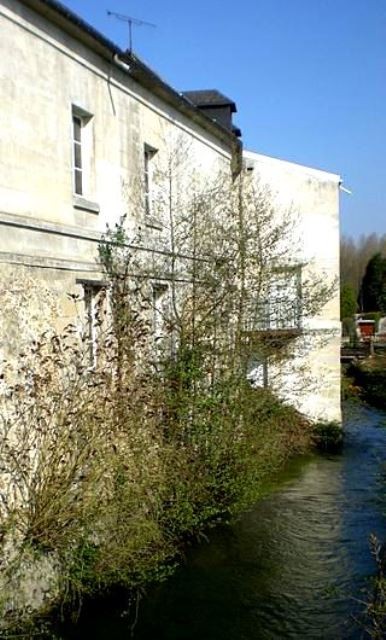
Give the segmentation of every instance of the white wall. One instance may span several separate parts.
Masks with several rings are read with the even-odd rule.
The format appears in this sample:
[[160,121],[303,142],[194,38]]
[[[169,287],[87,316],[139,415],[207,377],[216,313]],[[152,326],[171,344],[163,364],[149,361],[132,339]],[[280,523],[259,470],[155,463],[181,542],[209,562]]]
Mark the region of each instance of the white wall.
[[[268,185],[278,215],[288,217],[290,236],[284,240],[286,244],[285,259],[289,264],[297,263],[302,264],[302,277],[303,283],[320,281],[324,284],[336,284],[334,293],[326,303],[322,305],[317,314],[303,316],[303,334],[295,341],[291,359],[280,363],[268,362],[268,383],[286,399],[294,404],[303,412],[315,420],[341,420],[340,397],[340,331],[339,308],[339,189],[340,179],[337,175],[247,151],[243,153],[246,164],[253,169],[253,176],[257,183]],[[256,374],[261,377],[261,371]]]
[[[192,170],[206,174],[221,165],[231,168],[231,145],[144,88],[111,59],[102,56],[66,30],[62,29],[18,0],[0,0],[0,83],[3,91],[0,109],[0,272],[2,279],[0,301],[12,291],[14,281],[23,279],[27,270],[29,275],[43,291],[48,287],[59,295],[65,319],[72,315],[66,293],[82,293],[82,287],[76,284],[77,278],[98,279],[101,275],[97,260],[97,244],[108,223],[111,227],[125,214],[133,236],[141,228],[143,246],[165,244],[161,229],[155,228],[145,216],[143,195],[144,143],[157,149],[156,164],[165,164],[174,144],[187,151]],[[83,199],[74,197],[72,158],[72,106],[91,114],[87,127],[84,163],[87,173],[87,188]],[[35,317],[33,308],[27,317]]]
[[[143,144],[147,143],[158,149],[160,157],[172,131],[186,140],[197,165],[202,165],[207,169],[220,158],[230,162],[229,149],[186,117],[151,94],[113,63],[107,61],[16,0],[0,0],[0,80],[2,88],[2,101],[0,109],[0,212],[89,229],[104,231],[106,222],[113,223],[125,212],[134,217],[142,214],[140,202],[128,212],[127,192],[143,173]],[[89,125],[88,173],[86,199],[98,205],[99,213],[77,207],[73,195],[71,126],[71,105],[81,108],[92,115]],[[18,244],[20,236],[16,240],[10,235],[10,249]]]

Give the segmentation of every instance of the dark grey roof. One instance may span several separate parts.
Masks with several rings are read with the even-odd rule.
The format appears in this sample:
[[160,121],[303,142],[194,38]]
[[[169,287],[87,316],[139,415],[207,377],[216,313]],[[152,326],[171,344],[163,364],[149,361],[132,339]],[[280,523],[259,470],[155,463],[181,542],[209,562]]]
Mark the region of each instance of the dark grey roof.
[[208,107],[231,106],[231,112],[234,113],[237,111],[235,102],[214,88],[209,90],[204,90],[184,91],[182,92],[185,97],[192,102],[195,106],[203,108]]

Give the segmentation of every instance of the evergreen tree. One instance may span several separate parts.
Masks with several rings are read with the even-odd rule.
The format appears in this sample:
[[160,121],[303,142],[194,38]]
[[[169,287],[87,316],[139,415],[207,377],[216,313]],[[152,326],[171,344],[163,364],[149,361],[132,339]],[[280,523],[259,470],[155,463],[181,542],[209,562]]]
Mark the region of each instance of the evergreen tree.
[[357,306],[356,293],[352,285],[348,284],[343,284],[341,288],[340,307],[341,319],[352,318],[356,312]]
[[386,258],[382,257],[381,253],[376,253],[368,262],[362,281],[360,293],[360,305],[363,311],[369,312],[372,311],[377,311],[386,312]]

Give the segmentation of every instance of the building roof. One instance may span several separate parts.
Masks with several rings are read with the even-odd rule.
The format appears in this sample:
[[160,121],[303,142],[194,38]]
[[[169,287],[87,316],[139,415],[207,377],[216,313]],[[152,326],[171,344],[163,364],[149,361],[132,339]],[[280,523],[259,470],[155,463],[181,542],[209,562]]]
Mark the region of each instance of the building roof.
[[251,150],[243,149],[243,157],[254,165],[256,163],[263,163],[267,165],[275,166],[293,172],[311,176],[316,179],[323,181],[329,181],[340,184],[342,179],[340,175],[327,171],[304,165],[279,158],[257,153]]
[[93,39],[112,51],[116,53],[120,53],[120,48],[70,9],[64,4],[58,0],[20,0],[25,4],[36,10],[40,13],[47,13],[47,18],[50,18],[54,14],[71,23]]
[[184,96],[196,106],[198,107],[205,108],[226,106],[230,106],[232,114],[238,111],[237,110],[235,102],[214,88],[209,90],[195,90],[182,92]]
[[214,121],[198,108],[198,105],[179,93],[163,80],[133,53],[128,51],[124,51],[68,8],[58,0],[19,0],[25,5],[29,7],[80,41],[103,57],[111,62],[115,59],[122,60],[127,66],[126,72],[131,78],[182,113],[213,135],[225,143],[233,149],[237,148],[241,149],[241,144],[233,132],[219,123]]

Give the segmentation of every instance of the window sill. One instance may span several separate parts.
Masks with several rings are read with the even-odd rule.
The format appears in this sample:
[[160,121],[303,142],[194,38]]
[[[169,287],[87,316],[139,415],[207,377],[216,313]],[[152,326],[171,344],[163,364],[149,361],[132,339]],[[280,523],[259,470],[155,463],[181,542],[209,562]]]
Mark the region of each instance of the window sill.
[[98,214],[100,212],[100,208],[99,204],[94,202],[90,201],[83,197],[78,195],[73,195],[73,207],[77,209],[88,211],[92,213]]
[[153,228],[158,230],[162,230],[164,225],[163,224],[159,219],[151,217],[152,216],[147,216],[145,220],[145,225],[148,227]]

